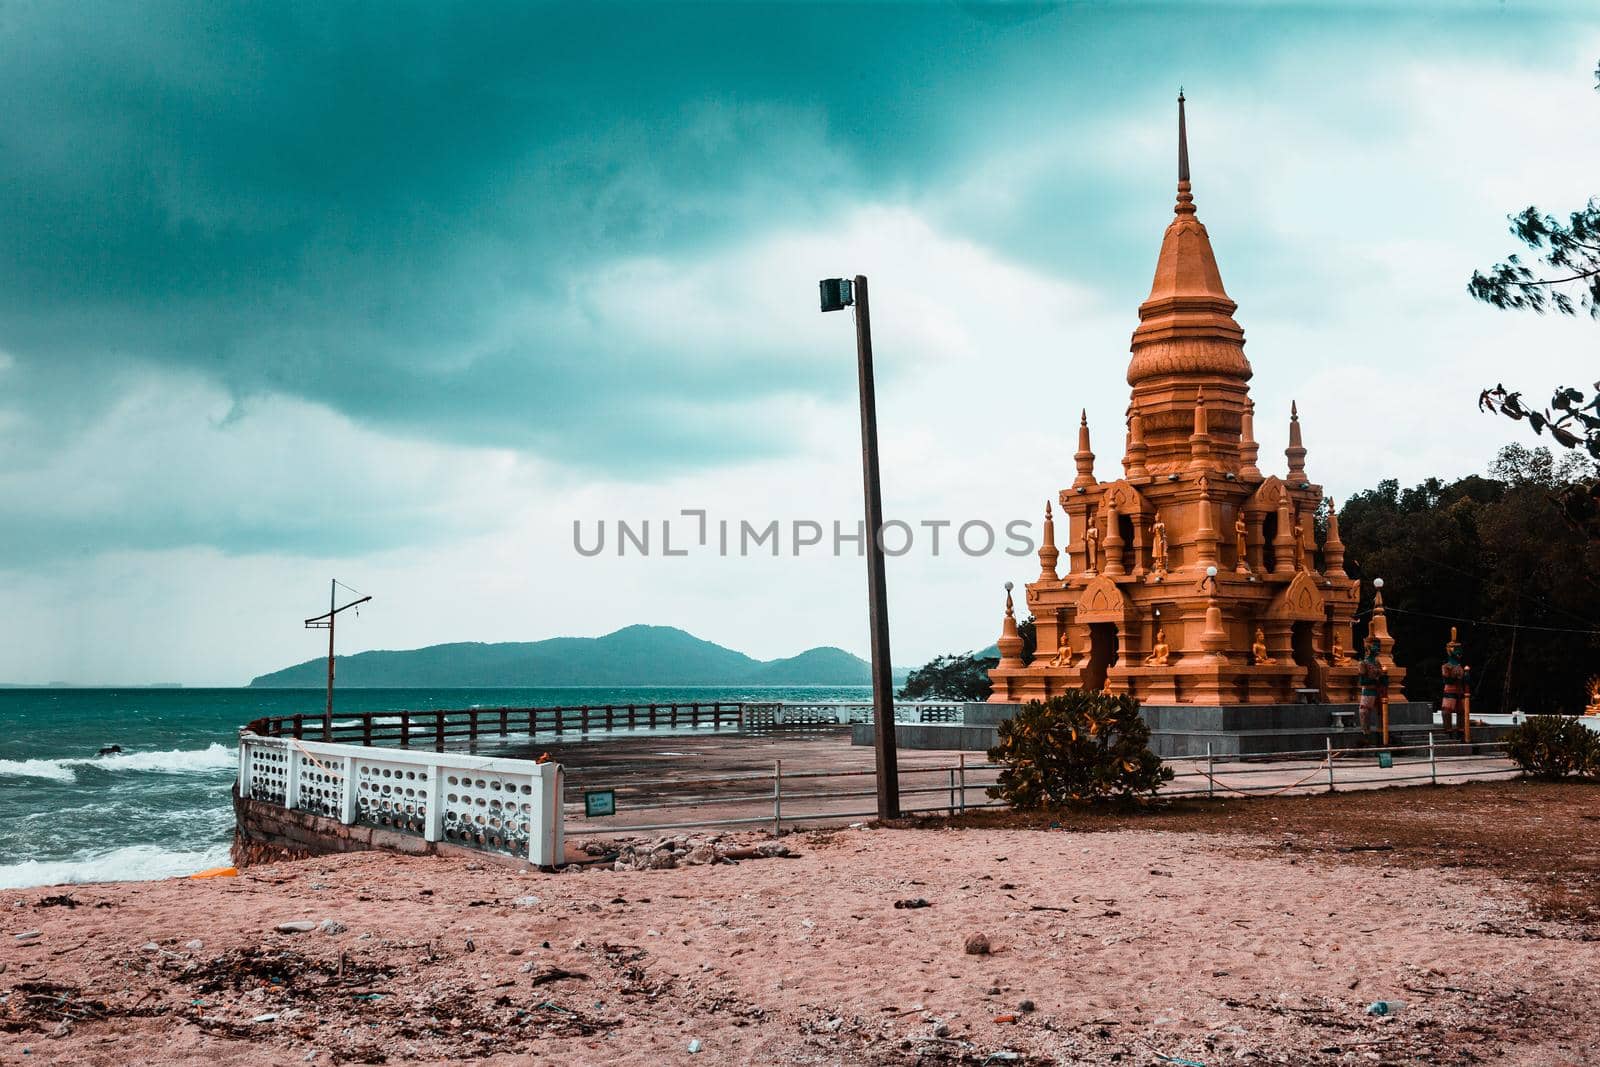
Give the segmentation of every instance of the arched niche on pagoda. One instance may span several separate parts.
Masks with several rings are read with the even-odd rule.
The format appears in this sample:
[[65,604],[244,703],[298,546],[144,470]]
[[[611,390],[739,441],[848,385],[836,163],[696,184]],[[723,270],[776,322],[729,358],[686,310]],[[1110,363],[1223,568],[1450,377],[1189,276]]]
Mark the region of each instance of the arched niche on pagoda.
[[1269,475],[1251,496],[1245,506],[1246,510],[1260,515],[1275,514],[1281,503],[1291,499],[1287,486],[1277,475]]
[[1245,503],[1244,510],[1247,527],[1249,565],[1257,575],[1270,573],[1282,579],[1292,573],[1294,548],[1292,532],[1294,501],[1286,483],[1276,475],[1268,475]]
[[1104,688],[1109,668],[1125,666],[1130,650],[1139,647],[1136,625],[1141,617],[1140,611],[1112,578],[1101,575],[1090,580],[1078,597],[1074,621],[1081,629],[1081,640],[1087,652],[1082,668],[1084,687],[1091,690]]
[[1148,532],[1154,509],[1141,492],[1125,478],[1100,486],[1100,514],[1098,520],[1103,526],[1102,545],[1106,557],[1105,573],[1112,575],[1131,574],[1138,577],[1146,572]]
[[1141,612],[1111,578],[1103,575],[1091,579],[1078,596],[1074,621],[1079,624],[1110,623],[1122,627],[1136,623],[1141,617]]
[[1299,571],[1288,585],[1273,598],[1266,612],[1266,618],[1279,621],[1320,623],[1326,619],[1326,605],[1324,596],[1309,572]]

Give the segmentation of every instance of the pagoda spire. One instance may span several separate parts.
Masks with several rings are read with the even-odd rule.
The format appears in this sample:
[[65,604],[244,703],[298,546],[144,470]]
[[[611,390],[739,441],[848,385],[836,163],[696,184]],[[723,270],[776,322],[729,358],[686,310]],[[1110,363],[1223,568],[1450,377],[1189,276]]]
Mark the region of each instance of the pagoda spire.
[[1289,482],[1295,486],[1308,480],[1304,469],[1307,450],[1303,445],[1300,425],[1296,402],[1291,400],[1291,417],[1289,431],[1289,446],[1284,450],[1288,463]]
[[1002,633],[996,644],[1000,654],[999,668],[1020,668],[1024,666],[1021,657],[1024,642],[1020,635],[1014,613],[1014,607],[1011,592],[1014,584],[1008,581],[1005,585],[1006,595]]
[[1259,445],[1255,438],[1253,419],[1255,406],[1253,399],[1246,399],[1241,422],[1240,451],[1241,466],[1239,472],[1240,477],[1247,480],[1258,481],[1262,479],[1262,474],[1257,464],[1259,453]]
[[1126,375],[1131,386],[1149,379],[1176,374],[1214,374],[1244,382],[1253,374],[1243,351],[1244,333],[1232,316],[1237,307],[1224,289],[1207,231],[1197,218],[1191,188],[1184,97],[1179,93],[1179,169],[1174,217],[1164,235],[1152,287],[1139,312],[1141,322],[1132,339],[1133,356]]
[[1328,500],[1328,520],[1327,531],[1323,547],[1324,557],[1324,574],[1331,578],[1346,579],[1348,576],[1344,569],[1345,547],[1340,536],[1338,514],[1335,500],[1331,496]]
[[1046,500],[1041,547],[1037,550],[1042,570],[1037,581],[1055,583],[1060,581],[1057,566],[1060,555],[1055,543],[1055,532],[1051,502]]
[[1193,431],[1189,439],[1191,457],[1187,467],[1191,470],[1202,471],[1210,469],[1211,465],[1212,442],[1204,392],[1204,387],[1199,387],[1196,392]]
[[1136,404],[1130,404],[1128,412],[1128,441],[1127,454],[1124,465],[1127,476],[1131,479],[1144,479],[1150,476],[1145,462],[1149,451],[1144,436],[1142,416]]
[[1095,455],[1091,449],[1089,428],[1087,422],[1086,409],[1082,409],[1080,417],[1080,425],[1078,433],[1078,449],[1074,456],[1077,473],[1073,483],[1074,488],[1095,486],[1094,463]]

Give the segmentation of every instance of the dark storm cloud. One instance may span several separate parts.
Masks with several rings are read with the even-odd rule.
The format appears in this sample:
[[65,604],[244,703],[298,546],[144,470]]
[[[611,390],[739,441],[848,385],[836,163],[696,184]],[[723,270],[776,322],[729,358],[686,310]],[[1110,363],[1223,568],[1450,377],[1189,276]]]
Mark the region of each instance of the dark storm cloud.
[[[1108,271],[1149,272],[1152,226],[1092,128],[1131,114],[1162,114],[1180,76],[1246,86],[1261,67],[1334,34],[1370,42],[1379,30],[1400,48],[1418,27],[1242,6],[1202,20],[1164,7],[962,3],[885,5],[5,4],[0,9],[0,347],[17,364],[0,383],[0,458],[18,464],[98,421],[136,372],[205,377],[241,400],[284,393],[401,435],[512,448],[574,468],[631,474],[746,459],[786,447],[761,421],[761,404],[796,395],[840,399],[854,387],[848,349],[807,359],[775,324],[757,322],[713,345],[626,319],[626,294],[599,305],[588,287],[609,264],[645,258],[675,265],[762,232],[823,227],[855,204],[889,200],[916,205],[943,226],[1047,272],[1097,285]],[[1021,179],[1002,208],[971,206],[950,191],[984,157],[1005,158],[1044,143],[1082,144],[1054,171]],[[167,540],[229,545],[227,522],[173,527]],[[160,523],[107,521],[104,544],[135,528],[141,545],[161,542]],[[1443,14],[1437,24],[1490,41],[1495,26]],[[1146,177],[1158,203],[1171,181],[1159,173]],[[799,292],[796,313],[809,313],[814,293]]]

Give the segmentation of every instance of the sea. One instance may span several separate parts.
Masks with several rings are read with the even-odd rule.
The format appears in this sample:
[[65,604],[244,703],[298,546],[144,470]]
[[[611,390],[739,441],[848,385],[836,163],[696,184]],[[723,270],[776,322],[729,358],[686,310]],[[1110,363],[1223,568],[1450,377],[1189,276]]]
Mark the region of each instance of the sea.
[[[323,689],[175,688],[13,688],[0,690],[0,889],[90,881],[146,880],[186,875],[227,863],[233,824],[230,789],[237,775],[237,729],[257,717],[300,713],[320,715],[326,702]],[[349,689],[336,693],[335,715],[344,712],[681,702],[870,699],[870,687],[696,687],[547,688]],[[120,745],[121,752],[101,755],[101,749]]]

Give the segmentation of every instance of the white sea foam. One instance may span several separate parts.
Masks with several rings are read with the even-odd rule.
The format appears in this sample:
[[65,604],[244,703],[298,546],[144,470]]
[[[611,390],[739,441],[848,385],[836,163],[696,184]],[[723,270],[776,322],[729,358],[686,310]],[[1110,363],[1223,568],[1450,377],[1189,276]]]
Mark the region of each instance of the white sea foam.
[[218,743],[213,743],[204,749],[151,752],[130,752],[80,759],[54,759],[0,760],[0,777],[27,777],[74,783],[77,777],[76,768],[93,767],[109,772],[128,771],[145,771],[171,773],[191,773],[218,770],[234,766],[237,760],[236,750]]
[[0,777],[20,777],[39,778],[64,782],[72,782],[76,780],[76,773],[60,760],[31,759],[27,760],[0,760]]
[[226,864],[230,846],[221,844],[198,850],[172,851],[156,845],[127,846],[70,860],[43,861],[31,860],[18,863],[0,865],[0,890],[47,885],[104,881],[134,881],[186,876],[199,871]]

